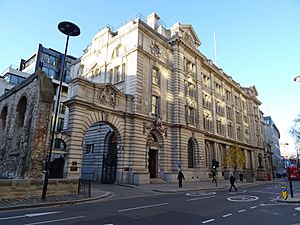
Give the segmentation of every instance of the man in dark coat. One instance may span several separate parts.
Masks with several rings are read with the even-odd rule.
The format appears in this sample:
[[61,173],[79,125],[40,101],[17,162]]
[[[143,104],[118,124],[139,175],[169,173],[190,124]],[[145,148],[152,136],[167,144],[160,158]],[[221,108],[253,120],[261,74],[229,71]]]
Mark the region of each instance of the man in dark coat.
[[231,184],[229,191],[231,191],[232,187],[236,190],[234,191],[237,191],[237,189],[234,184],[236,180],[234,176],[232,175],[231,174],[230,181],[230,186]]
[[216,172],[214,169],[212,172],[212,178],[213,176],[212,183],[215,183],[216,184],[216,188],[217,186],[216,173]]
[[179,182],[179,187],[182,188],[182,179],[186,180],[185,179],[185,178],[181,170],[179,170],[178,174],[177,179]]

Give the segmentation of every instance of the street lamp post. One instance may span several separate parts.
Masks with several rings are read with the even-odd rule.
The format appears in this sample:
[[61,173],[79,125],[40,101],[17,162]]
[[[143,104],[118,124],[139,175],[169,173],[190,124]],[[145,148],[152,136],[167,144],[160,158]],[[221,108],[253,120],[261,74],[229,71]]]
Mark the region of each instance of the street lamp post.
[[60,80],[59,87],[57,95],[55,112],[53,125],[52,127],[52,131],[50,143],[50,148],[45,164],[44,179],[42,195],[42,199],[45,200],[46,198],[47,189],[49,176],[49,172],[52,153],[54,142],[54,138],[56,129],[56,125],[58,113],[58,111],[60,107],[60,98],[62,86],[62,84],[64,76],[65,67],[67,52],[68,44],[69,40],[69,36],[76,36],[80,35],[80,28],[76,25],[70,22],[65,21],[58,23],[58,28],[63,34],[67,35],[67,38],[65,48],[65,52],[63,58],[63,62],[62,67],[60,71]]

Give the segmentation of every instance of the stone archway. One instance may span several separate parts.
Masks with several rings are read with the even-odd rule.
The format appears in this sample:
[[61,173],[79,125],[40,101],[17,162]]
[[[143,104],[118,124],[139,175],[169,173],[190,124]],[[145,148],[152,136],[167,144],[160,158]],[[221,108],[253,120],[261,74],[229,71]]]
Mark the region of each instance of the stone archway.
[[81,174],[81,178],[94,180],[103,183],[111,184],[115,183],[117,179],[118,160],[118,154],[122,152],[120,151],[121,141],[121,137],[119,132],[117,128],[110,123],[101,121],[91,125],[87,130],[85,134],[83,139],[82,150],[82,159]]

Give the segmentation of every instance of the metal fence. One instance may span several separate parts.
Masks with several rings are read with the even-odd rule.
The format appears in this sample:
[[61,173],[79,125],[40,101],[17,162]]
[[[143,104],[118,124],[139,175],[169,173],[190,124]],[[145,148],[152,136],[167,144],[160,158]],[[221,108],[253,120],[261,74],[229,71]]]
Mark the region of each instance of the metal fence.
[[78,194],[86,196],[91,197],[91,196],[92,180],[88,179],[79,179],[78,186]]

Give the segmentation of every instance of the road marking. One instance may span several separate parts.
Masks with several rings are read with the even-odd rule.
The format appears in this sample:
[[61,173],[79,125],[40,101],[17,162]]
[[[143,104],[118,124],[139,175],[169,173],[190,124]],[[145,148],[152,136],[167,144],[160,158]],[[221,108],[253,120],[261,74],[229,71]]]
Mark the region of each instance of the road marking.
[[274,203],[266,204],[262,203],[262,204],[259,205],[262,206],[273,206],[286,205],[290,205],[287,203]]
[[257,206],[254,206],[250,207],[250,209],[254,209],[258,207]]
[[300,211],[300,207],[296,207],[295,210]]
[[167,205],[170,203],[166,202],[168,203],[164,203],[149,205],[143,206],[131,208],[123,209],[117,211],[119,212],[123,212],[127,211],[136,210],[148,208],[159,206]]
[[245,212],[247,210],[243,209],[241,210],[239,210],[238,213]]
[[226,214],[221,217],[225,218],[234,214],[230,213],[228,214]]
[[2,220],[19,219],[17,218],[32,217],[43,216],[53,214],[60,213],[64,211],[52,211],[54,212],[49,212],[35,213],[27,214],[18,216],[6,217],[0,218],[0,222]]
[[86,217],[84,216],[78,216],[76,217],[71,217],[59,219],[53,220],[44,221],[32,223],[24,224],[25,225],[35,225],[40,224],[51,223],[63,221],[70,220],[78,219]]
[[215,195],[213,196],[208,196],[191,199],[186,200],[188,201],[192,201],[204,199],[216,197]]
[[190,196],[194,196],[192,197],[201,196],[207,196],[216,195],[216,192],[198,192],[194,193],[188,193],[185,195]]
[[204,224],[215,221],[215,219],[209,219],[211,220],[202,221],[202,224]]
[[229,197],[227,199],[228,201],[239,202],[246,202],[255,201],[259,199],[257,196],[243,195],[239,195],[241,196],[237,196]]

